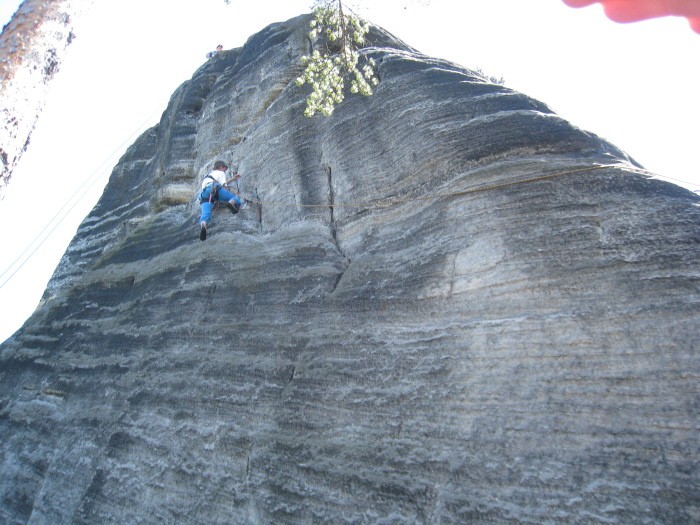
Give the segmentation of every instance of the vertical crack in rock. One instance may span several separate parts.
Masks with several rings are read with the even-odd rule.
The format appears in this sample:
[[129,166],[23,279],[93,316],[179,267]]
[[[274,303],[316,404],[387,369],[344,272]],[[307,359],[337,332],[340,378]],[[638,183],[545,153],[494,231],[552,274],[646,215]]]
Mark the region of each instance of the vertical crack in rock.
[[330,165],[326,165],[324,168],[327,178],[329,202],[329,223],[331,236],[338,252],[346,259],[348,259],[344,251],[341,247],[338,237],[338,227],[335,210],[335,200],[336,200],[333,180],[332,175],[332,169]]
[[255,204],[257,208],[257,216],[259,227],[259,232],[262,233],[263,229],[263,205],[258,192],[258,188],[255,186],[255,196],[256,202]]
[[449,281],[449,285],[447,293],[447,297],[452,296],[455,286],[455,282],[457,275],[457,260],[458,254],[452,254],[451,259]]
[[324,169],[327,176],[328,192],[329,198],[330,230],[332,239],[337,250],[341,255],[345,262],[343,270],[337,275],[331,288],[331,294],[335,292],[347,269],[349,267],[350,261],[342,249],[339,242],[337,232],[337,224],[335,210],[335,192],[332,175],[332,169],[330,165],[326,165]]
[[343,253],[339,245],[337,237],[337,225],[335,219],[335,212],[334,208],[335,204],[335,194],[332,177],[332,169],[330,165],[326,165],[324,168],[327,177],[329,201],[330,223],[331,236],[339,252]]
[[335,292],[338,287],[339,284],[346,272],[349,265],[347,265],[344,269],[344,270],[338,273],[331,288],[330,294],[331,292],[331,294]]

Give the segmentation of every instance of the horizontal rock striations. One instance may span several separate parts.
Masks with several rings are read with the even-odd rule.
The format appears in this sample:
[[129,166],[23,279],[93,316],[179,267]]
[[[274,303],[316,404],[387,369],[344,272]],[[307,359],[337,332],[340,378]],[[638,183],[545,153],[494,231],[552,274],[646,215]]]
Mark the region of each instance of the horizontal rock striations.
[[[381,81],[373,97],[349,96],[330,118],[303,118],[306,90],[294,84],[300,56],[308,51],[307,16],[268,27],[240,47],[209,61],[175,92],[159,124],[139,138],[117,165],[102,198],[78,230],[33,317],[0,348],[0,523],[688,523],[700,520],[698,302],[700,209],[697,195],[644,175],[622,151],[559,118],[545,105],[454,64],[422,55],[375,28],[367,52],[376,60]],[[247,203],[237,216],[217,209],[206,242],[198,241],[196,190],[202,177],[217,158],[238,166]]]

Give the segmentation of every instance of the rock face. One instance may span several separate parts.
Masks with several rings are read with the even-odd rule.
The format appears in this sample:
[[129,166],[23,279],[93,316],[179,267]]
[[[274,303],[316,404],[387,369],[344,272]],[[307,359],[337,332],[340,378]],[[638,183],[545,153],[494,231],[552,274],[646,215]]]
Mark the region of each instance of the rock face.
[[58,70],[74,37],[75,17],[92,4],[92,0],[25,0],[0,35],[0,159],[1,163],[0,190],[6,185],[26,148],[37,120],[42,110],[50,82]]
[[[158,126],[145,133],[119,162],[100,201],[81,226],[32,318],[0,348],[0,523],[687,523],[700,521],[698,304],[700,205],[695,194],[639,174],[623,152],[557,117],[542,103],[490,82],[467,69],[419,54],[381,30],[372,30],[369,53],[377,60],[381,82],[373,97],[349,96],[331,118],[303,118],[305,89],[294,84],[299,56],[308,51],[307,16],[271,26],[204,65],[176,91]],[[247,204],[237,216],[218,208],[206,242],[198,241],[196,187],[219,157],[240,168]]]

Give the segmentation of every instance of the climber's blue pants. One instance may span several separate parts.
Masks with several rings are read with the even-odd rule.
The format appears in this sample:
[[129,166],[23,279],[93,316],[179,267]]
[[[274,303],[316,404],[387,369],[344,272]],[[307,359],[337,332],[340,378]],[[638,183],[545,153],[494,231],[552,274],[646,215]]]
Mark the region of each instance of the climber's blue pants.
[[200,192],[200,201],[201,215],[199,221],[208,223],[211,218],[213,207],[216,201],[227,202],[233,200],[237,205],[241,206],[241,200],[234,194],[223,188],[219,188],[218,193],[218,198],[209,203],[209,199],[211,192],[212,186],[209,186]]

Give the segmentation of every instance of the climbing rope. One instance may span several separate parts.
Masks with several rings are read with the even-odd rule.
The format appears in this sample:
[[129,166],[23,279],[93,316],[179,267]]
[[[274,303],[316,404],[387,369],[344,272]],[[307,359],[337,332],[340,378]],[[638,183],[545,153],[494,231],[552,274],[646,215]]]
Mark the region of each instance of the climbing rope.
[[[88,191],[105,175],[104,168],[109,166],[108,162],[113,161],[118,153],[123,152],[124,148],[133,142],[138,134],[143,133],[147,126],[159,113],[155,111],[146,119],[116,148],[78,185],[73,193],[44,227],[19,255],[0,273],[0,279],[4,278],[6,274],[10,273],[0,284],[0,290],[13,278],[44,244],[53,233],[69,215],[80,201],[80,196]],[[109,175],[109,171],[105,174]]]
[[[420,196],[421,200],[434,200],[459,197],[483,192],[552,179],[569,175],[607,169],[619,169],[651,177],[657,174],[644,169],[621,164],[597,164],[588,166],[560,171],[520,180],[499,183],[447,193]],[[369,201],[349,202],[345,203],[309,204],[300,204],[277,201],[265,201],[257,199],[245,199],[248,203],[260,206],[293,206],[301,208],[336,208],[347,207],[380,208],[415,202],[415,197],[410,198],[388,197],[388,198]]]

